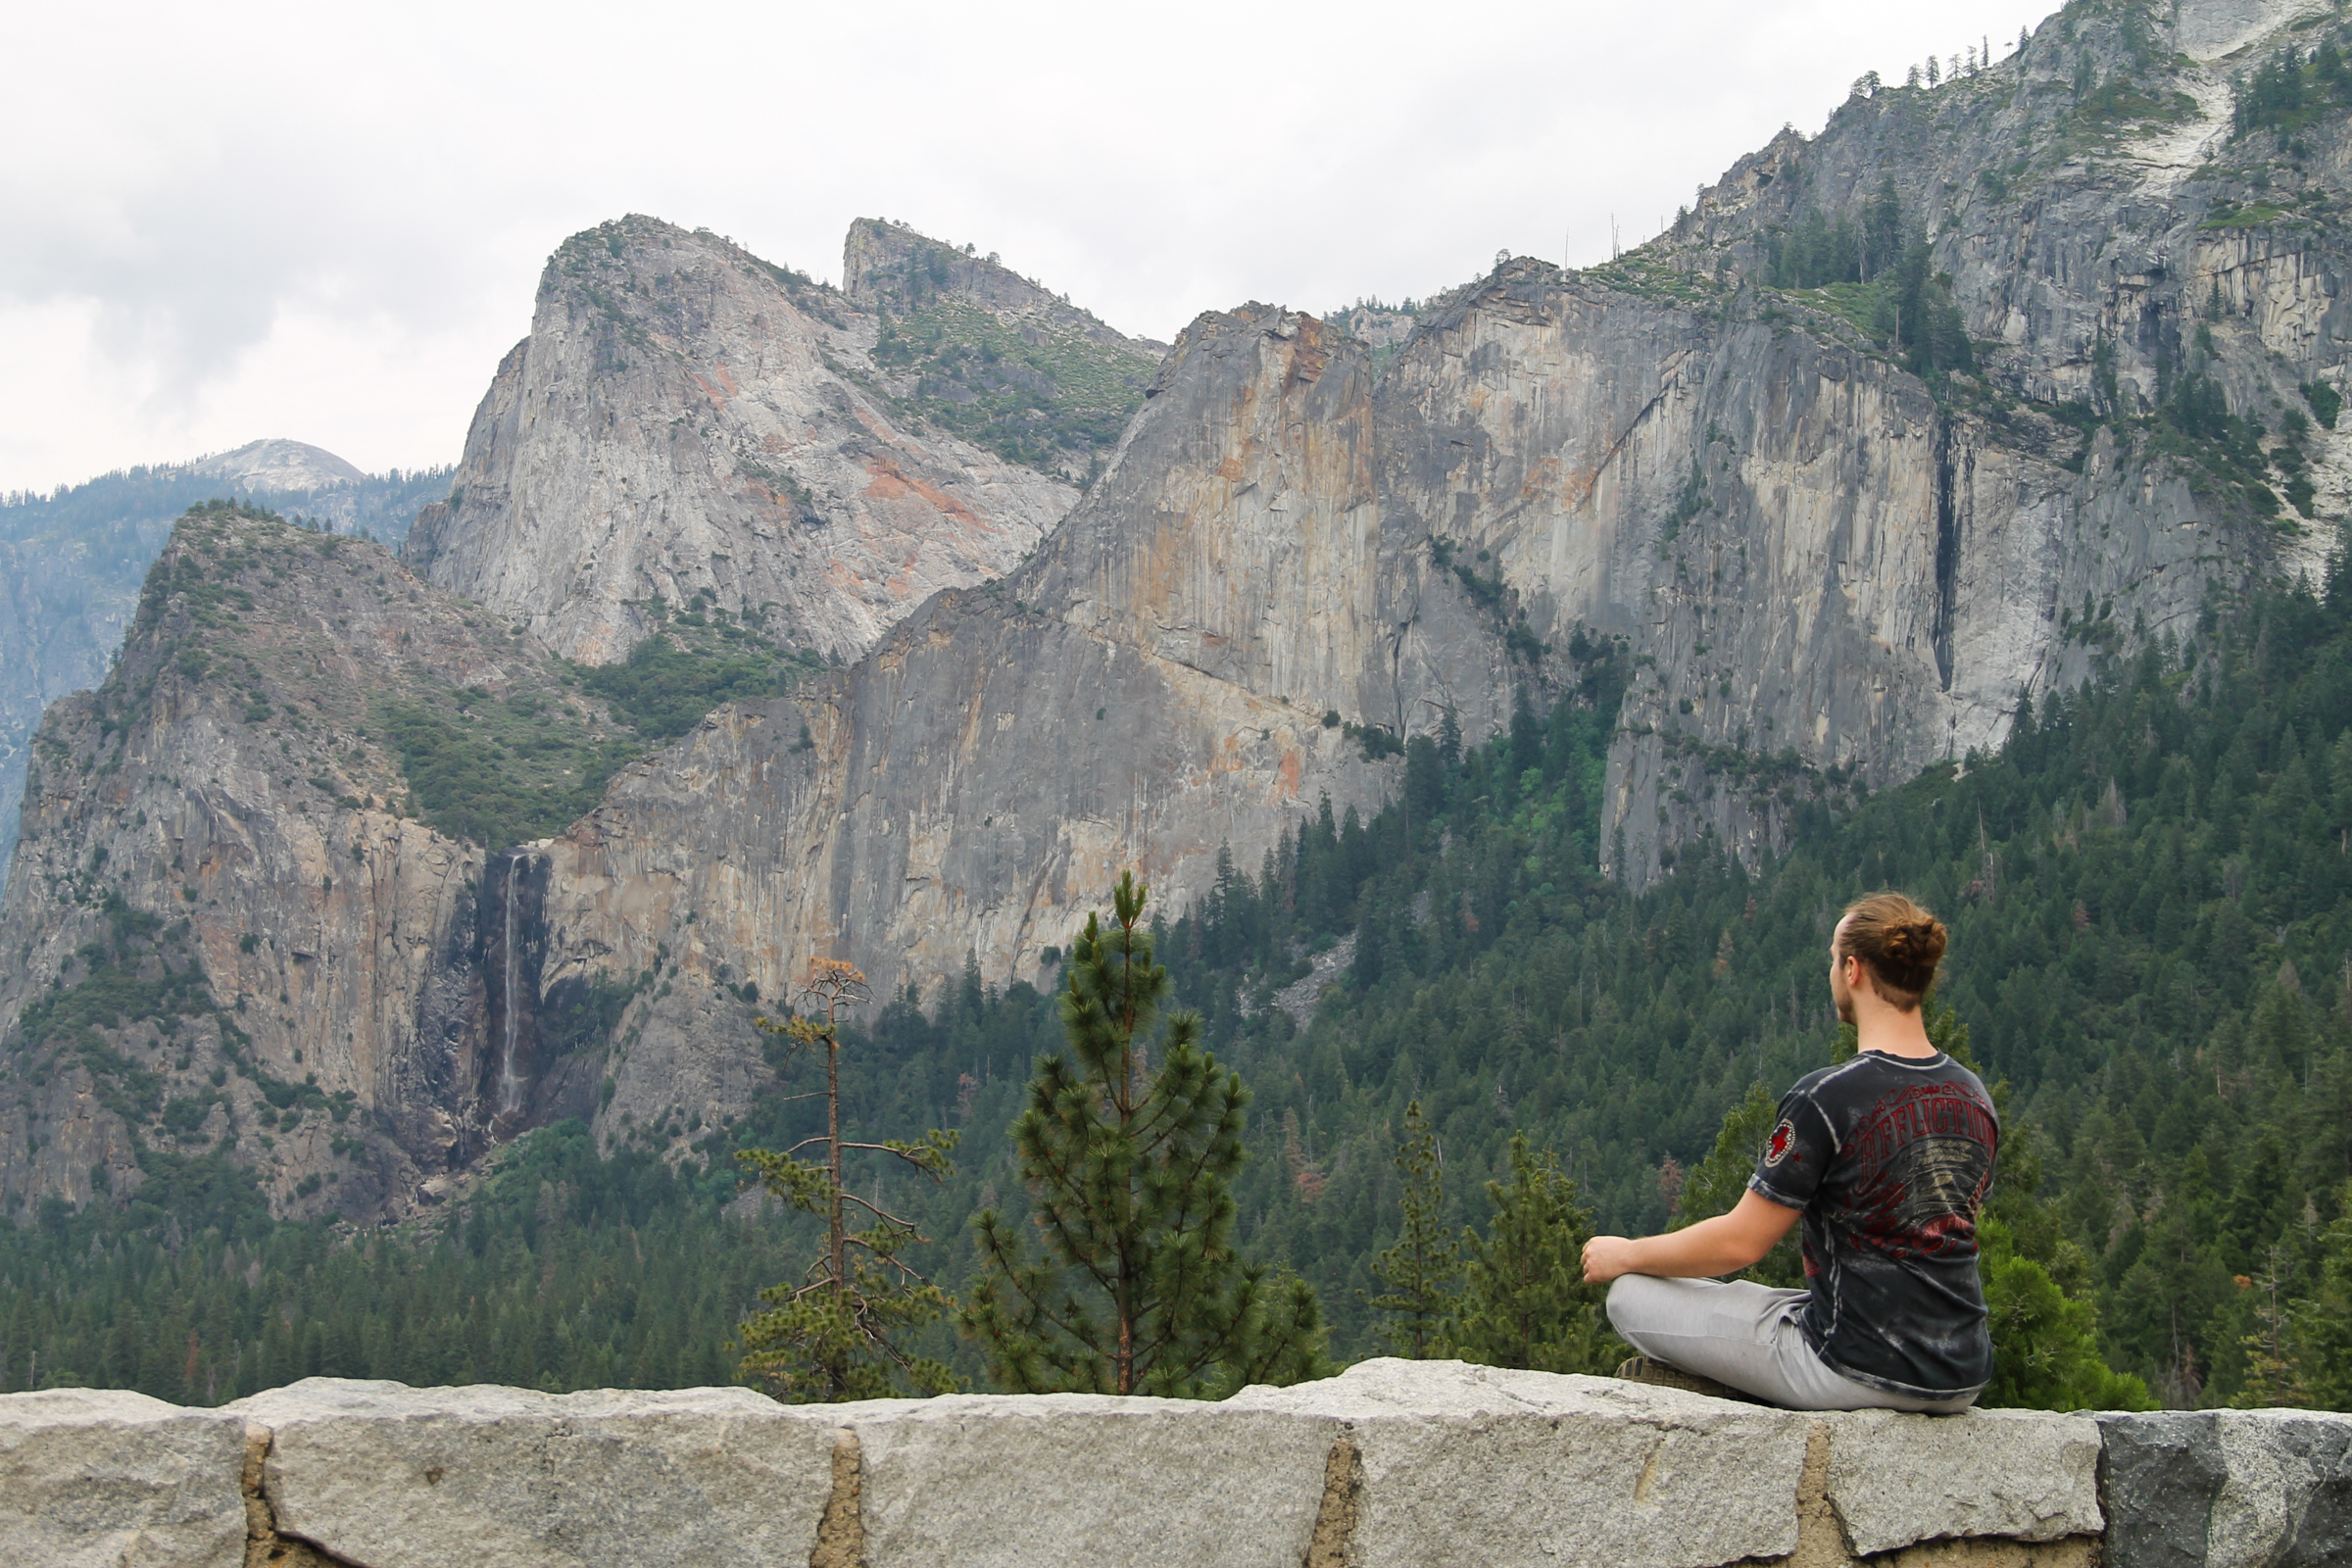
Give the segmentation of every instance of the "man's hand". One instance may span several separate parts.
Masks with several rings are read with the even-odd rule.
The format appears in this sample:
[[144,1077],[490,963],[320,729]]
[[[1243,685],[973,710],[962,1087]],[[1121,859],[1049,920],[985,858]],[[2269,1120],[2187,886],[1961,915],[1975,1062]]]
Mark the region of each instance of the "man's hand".
[[1595,1236],[1587,1242],[1582,1252],[1585,1283],[1605,1284],[1632,1270],[1633,1241],[1617,1236]]
[[1665,1277],[1713,1277],[1736,1272],[1759,1261],[1798,1219],[1801,1210],[1772,1202],[1751,1190],[1743,1194],[1734,1210],[1672,1233],[1639,1239],[1596,1235],[1583,1248],[1584,1277],[1587,1283],[1603,1284],[1629,1273]]

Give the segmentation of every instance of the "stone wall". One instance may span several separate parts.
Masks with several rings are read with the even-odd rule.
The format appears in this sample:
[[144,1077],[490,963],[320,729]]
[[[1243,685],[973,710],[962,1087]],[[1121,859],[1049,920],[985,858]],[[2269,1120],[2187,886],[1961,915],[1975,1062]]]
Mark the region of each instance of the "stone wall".
[[416,1390],[390,1383],[313,1379],[216,1410],[181,1409],[132,1393],[64,1390],[0,1397],[0,1494],[9,1561],[50,1568],[804,1568],[1215,1566],[1219,1568],[1714,1568],[1736,1564],[2120,1568],[2342,1563],[2352,1556],[2352,1416],[2277,1410],[2094,1416],[1986,1410],[1953,1418],[1788,1412],[1612,1380],[1380,1359],[1299,1389],[1252,1389],[1219,1404],[1080,1396],[985,1396],[785,1407],[742,1388],[556,1396],[503,1388]]

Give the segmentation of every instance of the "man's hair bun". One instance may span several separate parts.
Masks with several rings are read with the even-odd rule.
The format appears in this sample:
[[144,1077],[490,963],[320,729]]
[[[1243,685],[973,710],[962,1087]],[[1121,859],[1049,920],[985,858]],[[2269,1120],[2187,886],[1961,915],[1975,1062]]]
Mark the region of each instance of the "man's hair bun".
[[1886,958],[1892,963],[1924,963],[1932,965],[1939,960],[1947,942],[1946,930],[1939,922],[1931,917],[1919,921],[1891,924],[1886,929],[1883,949]]
[[1913,1009],[1935,982],[1937,967],[1948,944],[1948,930],[1931,912],[1904,894],[1884,891],[1859,900],[1846,908],[1837,950],[1839,956],[1859,957],[1871,973],[1874,989],[1885,1000],[1905,1010]]

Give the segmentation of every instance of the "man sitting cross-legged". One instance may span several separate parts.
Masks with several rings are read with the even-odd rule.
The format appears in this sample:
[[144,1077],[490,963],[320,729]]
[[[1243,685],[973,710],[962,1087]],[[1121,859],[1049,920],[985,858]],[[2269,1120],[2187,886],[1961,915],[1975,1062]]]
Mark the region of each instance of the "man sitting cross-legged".
[[[1583,1250],[1586,1280],[1611,1284],[1606,1308],[1617,1333],[1642,1353],[1788,1408],[1957,1412],[1972,1403],[1991,1375],[1992,1354],[1977,1262],[1976,1222],[1989,1183],[1999,1134],[1993,1106],[1980,1079],[1930,1043],[1920,1006],[1946,945],[1945,927],[1906,896],[1883,892],[1847,908],[1831,939],[1831,991],[1840,1017],[1858,1028],[1858,1055],[1804,1077],[1781,1100],[1779,1118],[1738,1207],[1678,1232],[1645,1238],[1594,1237]],[[1743,1270],[1763,1257],[1802,1214],[1805,1290],[1705,1278]]]

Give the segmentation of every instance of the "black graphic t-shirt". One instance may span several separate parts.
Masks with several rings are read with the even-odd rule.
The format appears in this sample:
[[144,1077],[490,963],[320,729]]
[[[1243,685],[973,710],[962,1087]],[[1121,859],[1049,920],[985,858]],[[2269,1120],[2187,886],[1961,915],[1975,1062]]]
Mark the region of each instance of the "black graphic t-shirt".
[[1802,1250],[1810,1295],[1801,1322],[1810,1344],[1832,1368],[1853,1381],[1897,1395],[1931,1399],[1955,1398],[1979,1390],[1991,1378],[1992,1354],[1978,1268],[1977,1218],[1988,1189],[1999,1131],[1992,1103],[1978,1076],[1942,1054],[1924,1059],[1866,1053],[1801,1079],[1781,1101],[1780,1116],[1748,1186],[1769,1200],[1803,1211]]

